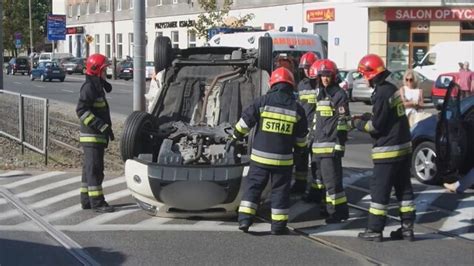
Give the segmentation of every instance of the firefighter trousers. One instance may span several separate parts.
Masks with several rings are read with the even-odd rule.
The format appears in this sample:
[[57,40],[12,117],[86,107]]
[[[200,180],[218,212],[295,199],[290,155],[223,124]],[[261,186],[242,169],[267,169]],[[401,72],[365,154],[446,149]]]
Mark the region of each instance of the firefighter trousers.
[[386,163],[375,163],[374,168],[373,175],[370,181],[370,186],[371,202],[369,210],[368,229],[378,232],[382,232],[386,222],[387,213],[392,187],[394,187],[396,197],[399,203],[399,213],[402,224],[413,224],[415,217],[415,211],[414,198],[410,176],[410,157],[408,156],[401,161]]
[[303,152],[294,153],[295,176],[295,182],[307,183],[308,175],[309,152],[309,148],[304,148]]
[[240,205],[238,218],[239,222],[245,219],[252,219],[255,215],[261,199],[261,195],[270,178],[271,184],[271,219],[272,221],[271,230],[280,230],[286,227],[288,221],[288,217],[290,204],[290,190],[292,167],[264,167],[253,164],[251,164],[244,187],[244,193]]
[[348,207],[347,203],[347,199],[344,191],[342,179],[343,178],[342,171],[342,165],[341,156],[337,155],[332,156],[334,157],[322,157],[320,160],[321,175],[323,180],[323,183],[326,189],[326,205],[328,214],[332,217],[339,219],[348,219],[349,215]]
[[80,194],[81,204],[84,206],[89,206],[93,208],[101,205],[105,201],[102,188],[102,183],[104,179],[104,153],[105,147],[101,146],[83,146],[84,153],[82,173],[82,180]]

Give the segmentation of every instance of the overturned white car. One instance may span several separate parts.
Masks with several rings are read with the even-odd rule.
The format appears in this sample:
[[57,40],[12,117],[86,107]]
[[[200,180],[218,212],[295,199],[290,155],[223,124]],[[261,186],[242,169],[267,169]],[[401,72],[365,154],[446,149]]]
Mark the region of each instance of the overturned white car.
[[170,40],[166,37],[158,37],[155,42],[155,69],[161,78],[157,98],[149,112],[134,112],[126,120],[121,141],[121,153],[124,160],[127,185],[140,207],[152,215],[167,217],[189,217],[193,216],[212,217],[235,215],[240,201],[240,191],[242,179],[248,166],[252,135],[234,148],[226,149],[227,138],[245,107],[268,90],[268,77],[272,67],[272,39],[267,37],[260,38],[260,49],[254,50],[226,47],[206,47],[183,49],[171,49]]

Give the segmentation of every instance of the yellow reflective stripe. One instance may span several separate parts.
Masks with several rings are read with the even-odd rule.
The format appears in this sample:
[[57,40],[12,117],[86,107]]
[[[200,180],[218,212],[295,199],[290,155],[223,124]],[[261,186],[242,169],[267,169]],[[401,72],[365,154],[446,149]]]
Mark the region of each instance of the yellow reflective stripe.
[[296,145],[301,148],[306,147],[307,143],[306,141],[302,142],[296,142]]
[[80,193],[88,193],[88,189],[83,187],[81,188],[80,189]]
[[341,151],[345,151],[345,146],[337,144],[335,146],[335,150]]
[[238,210],[238,212],[242,213],[251,214],[249,215],[254,215],[256,214],[256,210],[251,208],[245,207],[240,206]]
[[91,114],[86,117],[83,122],[84,124],[84,125],[88,126],[89,123],[95,118],[94,114],[91,113]]
[[316,95],[300,95],[299,98],[302,101],[307,101],[307,102],[312,104],[316,104]]
[[318,183],[313,183],[311,186],[312,188],[317,189],[323,189],[326,187],[322,184]]
[[316,111],[333,111],[332,107],[328,106],[323,106],[319,105],[316,107]]
[[271,217],[272,220],[275,221],[287,221],[288,219],[288,215],[280,214],[272,214]]
[[98,108],[102,108],[107,107],[107,103],[104,102],[106,101],[99,101],[95,102],[91,105],[94,107]]
[[277,119],[281,120],[295,123],[297,122],[297,118],[294,116],[286,115],[278,113],[271,112],[267,111],[263,111],[261,114],[261,117],[264,117]]
[[104,138],[96,137],[80,137],[80,142],[97,143],[102,143],[106,144],[107,142],[108,141]]
[[386,159],[400,157],[409,154],[411,151],[411,147],[410,147],[403,149],[394,151],[382,152],[373,152],[372,155],[372,159]]
[[95,197],[103,195],[103,191],[88,191],[88,195],[94,197]]
[[415,211],[415,207],[413,206],[402,206],[404,207],[400,207],[400,212],[404,213],[407,212],[413,212]]
[[386,216],[387,212],[386,210],[381,210],[373,208],[369,208],[369,213],[380,216]]
[[333,153],[334,151],[334,147],[327,147],[323,148],[312,148],[312,152],[316,154],[318,154]]
[[339,205],[347,202],[347,198],[345,195],[344,197],[336,198],[338,199],[333,199],[330,197],[326,197],[326,201],[328,204],[335,205]]
[[241,133],[245,135],[246,134],[249,132],[249,129],[245,129],[241,127],[239,123],[238,122],[235,126],[236,130]]
[[270,159],[258,156],[252,153],[250,159],[256,162],[268,165],[281,166],[289,166],[293,165],[293,159],[284,160]]
[[337,125],[337,130],[340,131],[348,131],[349,129],[348,125],[346,124],[340,124],[342,125]]
[[295,180],[306,180],[307,178],[307,174],[308,176],[307,172],[295,172]]
[[374,128],[371,120],[369,120],[369,122],[368,120],[364,126],[364,131],[368,132],[369,133],[375,130],[375,128]]

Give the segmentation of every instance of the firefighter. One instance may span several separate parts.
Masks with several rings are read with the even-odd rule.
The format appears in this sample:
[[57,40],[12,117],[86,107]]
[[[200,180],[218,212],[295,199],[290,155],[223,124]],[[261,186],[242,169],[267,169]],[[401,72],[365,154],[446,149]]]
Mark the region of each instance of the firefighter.
[[[301,56],[299,66],[299,68],[303,70],[305,77],[298,84],[297,89],[299,102],[305,111],[308,124],[309,131],[312,127],[313,120],[316,103],[316,97],[317,81],[315,76],[311,77],[309,75],[309,69],[318,58],[316,54],[312,52],[307,52]],[[291,189],[291,193],[302,193],[306,190],[308,174],[308,161],[310,148],[306,148],[303,152],[295,154],[294,161],[295,159],[295,182]],[[313,165],[311,166],[312,173],[317,169]],[[312,141],[308,140],[308,144],[310,145]]]
[[320,80],[315,116],[315,120],[314,140],[312,146],[313,156],[319,160],[321,174],[326,190],[326,207],[329,217],[326,218],[326,223],[339,223],[348,219],[349,215],[347,201],[342,182],[342,158],[344,154],[346,139],[347,141],[348,122],[350,122],[349,101],[346,94],[339,86],[336,82],[337,70],[336,64],[330,60],[327,59],[318,61],[317,68],[317,74]]
[[106,71],[108,66],[107,59],[103,54],[93,54],[87,58],[86,65],[86,81],[81,87],[79,100],[77,105],[76,112],[81,124],[80,133],[80,142],[83,147],[84,153],[84,159],[82,173],[82,183],[80,193],[80,197],[82,209],[92,209],[98,212],[113,212],[114,208],[105,201],[103,193],[102,184],[104,177],[104,151],[108,144],[109,140],[113,142],[114,138],[108,102],[105,96],[105,92],[109,93],[112,89],[111,84],[106,81]]
[[250,167],[244,187],[244,193],[238,211],[239,229],[247,233],[253,221],[260,199],[263,190],[270,179],[272,188],[271,197],[271,233],[277,235],[288,233],[287,226],[290,203],[289,199],[293,161],[293,149],[299,150],[307,146],[307,122],[303,108],[297,103],[293,93],[295,84],[293,74],[286,68],[280,67],[273,72],[270,79],[271,90],[266,95],[261,97],[243,111],[241,119],[236,124],[232,138],[234,142],[241,139],[255,126],[257,127],[255,132],[250,159]]
[[372,152],[372,157],[374,164],[373,176],[370,181],[371,202],[369,211],[368,226],[364,232],[359,233],[358,237],[364,240],[373,241],[382,241],[383,237],[382,232],[385,226],[391,190],[394,186],[396,198],[399,202],[399,214],[401,218],[401,228],[390,233],[391,239],[404,239],[414,241],[413,226],[415,215],[415,209],[413,192],[410,178],[411,138],[408,121],[398,89],[386,80],[390,73],[385,67],[383,60],[378,55],[370,54],[361,59],[358,66],[358,70],[374,89],[371,99],[373,105],[372,112],[353,117],[353,126],[362,131],[370,133],[374,141]]

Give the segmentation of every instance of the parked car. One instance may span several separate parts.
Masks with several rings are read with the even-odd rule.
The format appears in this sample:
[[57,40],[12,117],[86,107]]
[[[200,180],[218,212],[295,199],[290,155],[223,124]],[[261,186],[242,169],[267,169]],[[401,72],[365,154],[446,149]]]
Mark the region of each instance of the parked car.
[[[366,104],[370,104],[370,98],[373,92],[373,88],[369,87],[368,82],[364,79],[358,79],[354,81],[353,86],[352,97],[354,101],[362,101],[366,103]],[[431,97],[431,89],[434,83],[434,81],[428,79],[421,74],[415,71],[419,81],[418,87],[423,90],[423,94],[425,99],[429,100]],[[394,84],[398,88],[403,87],[403,77],[406,70],[404,69],[399,69],[397,70],[393,70],[389,76],[386,80]]]
[[145,67],[145,79],[147,80],[151,79],[155,71],[154,64],[152,61],[147,61]]
[[59,66],[57,62],[49,61],[44,61],[39,63],[37,67],[32,70],[30,76],[31,81],[36,80],[34,79],[39,79],[44,82],[48,80],[48,81],[52,81],[53,79],[57,79],[61,81],[62,83],[65,79],[65,73],[63,69]]
[[68,59],[63,59],[60,64],[66,72],[66,73],[71,74],[76,73],[85,74],[86,67],[85,64],[85,59],[83,58],[66,58]]
[[347,70],[341,69],[343,70],[339,70],[339,75],[342,82],[338,84],[341,88],[345,90],[350,100],[352,100],[352,96],[353,84],[355,80],[361,79],[363,78],[361,74],[356,70],[355,69]]
[[122,61],[117,68],[117,75],[119,79],[123,79],[129,81],[127,80],[133,79],[133,62],[131,61]]
[[[451,72],[453,73],[446,73],[439,75],[436,81],[433,85],[430,93],[432,98],[433,104],[436,106],[442,104],[443,104],[445,95],[447,90],[443,84],[443,80],[441,79],[447,79],[445,78],[452,79],[457,84],[459,84],[459,73],[455,72]],[[452,92],[453,96],[457,96],[458,92],[457,88],[453,88]]]
[[259,50],[251,50],[229,47],[201,47],[172,50],[170,39],[166,37],[158,37],[155,41],[155,68],[164,75],[158,82],[161,86],[156,105],[151,106],[151,113],[135,111],[126,119],[120,145],[121,154],[125,164],[125,174],[127,185],[138,205],[148,213],[152,215],[172,217],[190,217],[194,216],[211,217],[234,216],[240,202],[241,192],[241,183],[249,164],[249,155],[253,134],[229,150],[225,149],[227,136],[232,133],[232,126],[239,120],[242,111],[258,97],[268,91],[269,73],[261,69],[272,69],[272,40],[268,37],[259,37]]
[[[457,169],[460,173],[466,170],[464,159],[472,161],[472,155],[474,151],[474,140],[472,137],[474,134],[474,96],[469,97],[462,100],[456,95],[452,94],[448,96],[446,94],[442,105],[439,105],[440,113],[427,118],[412,126],[412,143],[413,147],[412,162],[412,175],[422,183],[431,184],[439,183],[442,179],[447,177],[447,174]],[[443,84],[438,85],[447,90],[447,86]],[[443,79],[451,77],[447,74]],[[441,157],[438,151],[442,150]]]
[[15,75],[16,73],[20,73],[24,75],[28,75],[31,71],[30,62],[28,57],[19,57],[15,58],[12,58],[8,63],[8,65],[6,71],[7,74]]

